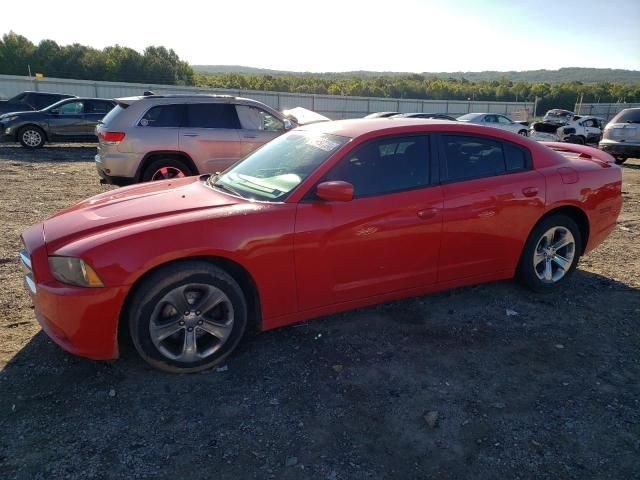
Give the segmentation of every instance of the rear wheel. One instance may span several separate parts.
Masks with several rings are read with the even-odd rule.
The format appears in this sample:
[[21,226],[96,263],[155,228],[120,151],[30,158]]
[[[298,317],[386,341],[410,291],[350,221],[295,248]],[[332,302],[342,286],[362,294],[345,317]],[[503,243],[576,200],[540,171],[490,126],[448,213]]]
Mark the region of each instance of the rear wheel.
[[627,158],[625,157],[624,157],[619,156],[615,157],[615,163],[619,165],[621,165],[626,162]]
[[45,135],[43,130],[38,127],[34,126],[26,126],[21,129],[18,133],[18,139],[22,146],[26,148],[32,149],[41,148],[45,143]]
[[144,182],[186,177],[194,174],[185,162],[181,160],[173,158],[165,158],[161,159],[155,160],[143,171],[142,181]]
[[536,291],[549,291],[570,276],[576,268],[582,248],[582,240],[579,228],[573,219],[561,214],[549,216],[538,223],[531,233],[525,245],[518,267],[518,278],[526,285]]
[[571,135],[567,140],[568,143],[578,144],[581,145],[585,145],[586,141],[585,142],[585,137],[578,135]]
[[244,294],[237,282],[227,273],[220,268],[205,262],[191,261],[182,261],[159,269],[148,277],[135,295],[129,310],[129,327],[133,344],[142,358],[154,367],[166,371],[180,373],[196,372],[210,368],[220,363],[234,350],[244,333],[247,321],[247,308]]

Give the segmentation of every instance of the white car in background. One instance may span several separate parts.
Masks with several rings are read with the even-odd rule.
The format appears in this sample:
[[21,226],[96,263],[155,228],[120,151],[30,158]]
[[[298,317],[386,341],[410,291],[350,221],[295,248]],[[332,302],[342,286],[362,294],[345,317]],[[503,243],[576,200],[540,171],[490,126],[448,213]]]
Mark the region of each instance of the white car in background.
[[458,121],[472,123],[505,130],[524,136],[528,136],[528,127],[520,123],[516,122],[504,115],[491,113],[470,113],[457,118]]

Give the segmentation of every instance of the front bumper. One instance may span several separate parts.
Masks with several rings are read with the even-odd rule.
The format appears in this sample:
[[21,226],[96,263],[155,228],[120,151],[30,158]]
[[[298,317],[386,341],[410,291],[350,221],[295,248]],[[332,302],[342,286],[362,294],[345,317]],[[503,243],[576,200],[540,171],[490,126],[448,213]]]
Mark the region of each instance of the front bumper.
[[25,284],[33,302],[36,318],[47,335],[58,345],[72,354],[97,360],[113,359],[118,357],[118,325],[121,309],[128,291],[126,287],[83,288],[63,284],[54,279],[49,271],[48,260],[41,223],[32,227],[23,234],[25,248],[20,254],[25,272]]
[[636,158],[640,158],[640,144],[629,144],[622,142],[599,142],[599,148],[615,157]]

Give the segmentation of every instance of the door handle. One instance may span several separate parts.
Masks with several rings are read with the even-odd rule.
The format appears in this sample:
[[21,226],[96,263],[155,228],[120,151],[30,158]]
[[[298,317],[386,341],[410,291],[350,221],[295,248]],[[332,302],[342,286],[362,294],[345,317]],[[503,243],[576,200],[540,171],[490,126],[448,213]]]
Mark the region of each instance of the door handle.
[[188,137],[198,137],[199,135],[200,134],[188,133],[184,133],[183,136]]
[[525,197],[532,197],[538,194],[538,188],[534,187],[527,187],[522,189],[522,192]]
[[253,139],[257,138],[257,135],[245,135],[247,134],[243,135],[243,138]]
[[436,208],[430,208],[422,210],[421,210],[417,212],[417,215],[419,219],[425,220],[433,218],[438,214],[438,209]]

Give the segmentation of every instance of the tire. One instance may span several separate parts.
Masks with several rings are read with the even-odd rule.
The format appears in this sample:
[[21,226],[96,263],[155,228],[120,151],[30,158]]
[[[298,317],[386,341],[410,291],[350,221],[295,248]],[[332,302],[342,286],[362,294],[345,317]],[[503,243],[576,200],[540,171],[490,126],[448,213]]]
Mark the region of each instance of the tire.
[[625,163],[627,159],[626,157],[615,157],[615,162],[617,165],[621,165]]
[[161,158],[153,161],[144,171],[142,177],[142,181],[144,182],[169,179],[186,177],[194,174],[186,163],[181,160],[173,158]]
[[527,137],[528,135],[528,131],[524,129],[518,132],[518,136],[519,135]]
[[20,129],[17,136],[18,140],[22,146],[29,149],[33,149],[42,148],[46,141],[46,137],[44,131],[40,128],[36,126],[25,126]]
[[185,260],[162,267],[148,276],[134,295],[129,308],[129,330],[133,344],[141,357],[154,368],[173,373],[187,373],[205,370],[221,363],[235,348],[243,336],[247,325],[247,304],[244,293],[234,278],[221,268],[205,262]]
[[567,143],[571,143],[581,145],[585,145],[585,138],[582,136],[575,136],[571,135],[567,140]]
[[[542,292],[549,292],[568,279],[576,268],[582,249],[582,239],[579,228],[574,220],[566,215],[556,214],[542,219],[533,229],[524,247],[517,270],[517,277],[523,284],[535,291]],[[562,247],[550,250],[546,248],[552,238],[551,244],[560,245],[563,238],[571,242]]]

